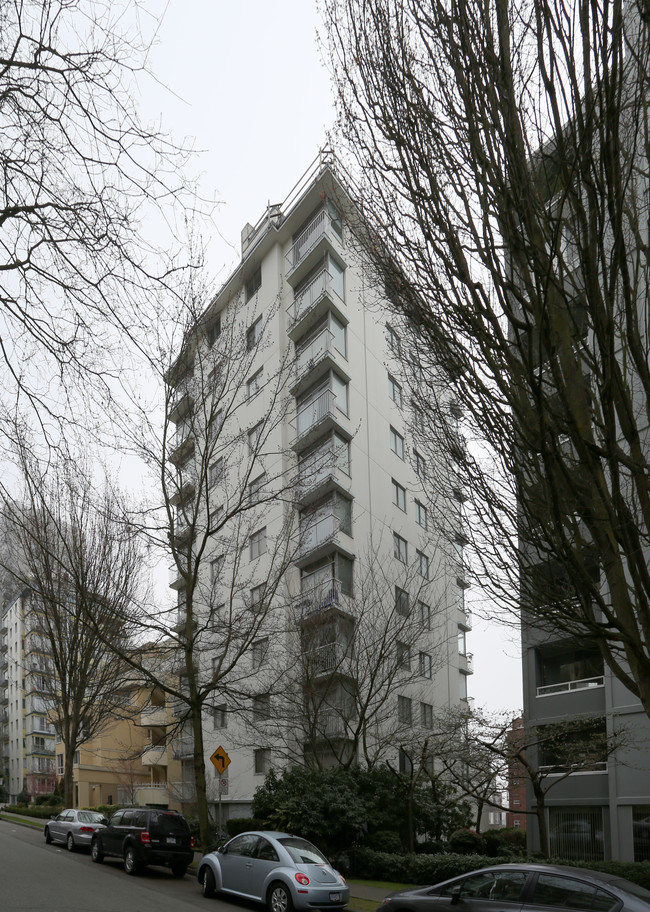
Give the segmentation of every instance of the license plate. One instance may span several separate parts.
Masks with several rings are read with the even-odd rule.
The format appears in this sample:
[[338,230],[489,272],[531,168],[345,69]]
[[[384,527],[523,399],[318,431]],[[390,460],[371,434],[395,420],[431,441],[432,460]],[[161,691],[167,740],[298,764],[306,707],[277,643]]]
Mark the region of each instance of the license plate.
[[330,901],[333,902],[340,902],[340,893],[330,893]]
[[176,841],[175,837],[167,837],[167,843],[170,844],[175,844],[176,842]]

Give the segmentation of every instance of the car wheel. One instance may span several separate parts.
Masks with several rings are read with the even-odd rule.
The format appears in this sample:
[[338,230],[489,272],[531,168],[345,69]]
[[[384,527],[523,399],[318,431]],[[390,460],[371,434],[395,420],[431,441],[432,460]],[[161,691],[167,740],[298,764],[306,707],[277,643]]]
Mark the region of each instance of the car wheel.
[[285,884],[278,882],[274,882],[269,889],[267,897],[267,905],[270,912],[292,912],[293,904],[289,889]]
[[75,845],[72,833],[68,833],[66,841],[66,847],[69,852],[75,852]]
[[124,868],[127,874],[134,875],[139,872],[141,866],[136,858],[134,850],[132,846],[128,846],[124,853]]
[[92,861],[99,864],[103,862],[104,859],[104,855],[101,849],[99,839],[96,838],[92,840],[91,847],[91,855]]
[[205,898],[210,898],[214,896],[216,889],[216,884],[214,875],[212,871],[209,867],[206,867],[204,871],[202,883],[202,893]]
[[52,838],[48,827],[45,827],[44,834],[46,844],[51,844],[52,842]]
[[180,878],[184,876],[187,870],[187,864],[183,863],[177,863],[171,865],[171,869],[172,873],[175,878]]

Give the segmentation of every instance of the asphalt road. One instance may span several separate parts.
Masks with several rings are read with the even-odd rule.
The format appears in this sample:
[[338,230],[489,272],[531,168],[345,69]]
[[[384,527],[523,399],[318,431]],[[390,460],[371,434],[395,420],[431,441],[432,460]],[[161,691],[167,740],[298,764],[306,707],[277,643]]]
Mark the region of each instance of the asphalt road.
[[206,912],[258,912],[262,907],[255,904],[225,902],[219,899],[206,900],[202,896],[195,875],[191,871],[178,881],[166,868],[148,868],[136,877],[126,875],[120,862],[107,860],[101,865],[93,863],[85,850],[70,853],[61,845],[46,845],[41,831],[16,825],[4,818],[0,822],[0,912],[187,912],[201,908]]

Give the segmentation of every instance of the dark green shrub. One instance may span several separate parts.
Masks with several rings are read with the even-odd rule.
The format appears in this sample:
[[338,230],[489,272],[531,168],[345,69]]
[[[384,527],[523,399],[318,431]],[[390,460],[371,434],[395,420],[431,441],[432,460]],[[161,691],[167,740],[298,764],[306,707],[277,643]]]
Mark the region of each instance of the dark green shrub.
[[482,867],[490,866],[496,863],[507,863],[521,859],[503,856],[496,859],[480,855],[447,854],[429,855],[416,853],[410,854],[394,854],[377,852],[363,847],[354,853],[354,876],[363,879],[374,879],[419,885],[434,884],[463,874]]
[[268,828],[262,819],[246,817],[248,818],[231,818],[226,821],[226,826],[229,837],[233,837],[249,830],[263,830]]
[[31,817],[37,819],[50,819],[50,817],[60,812],[62,808],[51,805],[44,805],[40,806],[32,805],[28,806],[22,805],[12,805],[6,807],[5,810],[8,813],[14,813],[22,816]]
[[454,831],[451,835],[448,841],[448,847],[450,852],[458,854],[472,854],[476,855],[483,854],[488,854],[485,850],[485,844],[482,835],[473,830],[464,828]]
[[61,806],[61,797],[55,793],[44,795],[40,795],[35,798],[35,806],[50,805]]

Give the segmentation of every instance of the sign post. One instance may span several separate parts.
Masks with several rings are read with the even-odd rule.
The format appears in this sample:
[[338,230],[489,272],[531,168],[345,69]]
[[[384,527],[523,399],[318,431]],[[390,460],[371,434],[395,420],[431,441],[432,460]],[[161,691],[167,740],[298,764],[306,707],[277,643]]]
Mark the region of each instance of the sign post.
[[227,753],[223,747],[219,746],[210,757],[210,759],[220,776],[218,796],[218,805],[217,824],[220,840],[223,832],[222,823],[222,790],[223,782],[227,784],[227,780],[222,779],[223,774],[226,769],[230,765],[231,761]]

